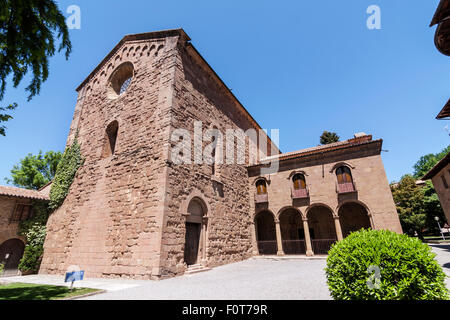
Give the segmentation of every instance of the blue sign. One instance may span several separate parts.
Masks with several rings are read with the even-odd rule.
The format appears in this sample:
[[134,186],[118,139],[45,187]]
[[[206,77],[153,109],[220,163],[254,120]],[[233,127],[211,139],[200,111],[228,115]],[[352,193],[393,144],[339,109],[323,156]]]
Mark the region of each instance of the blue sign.
[[83,280],[84,275],[84,271],[74,271],[72,272],[67,272],[65,276],[65,282],[70,282],[79,281]]

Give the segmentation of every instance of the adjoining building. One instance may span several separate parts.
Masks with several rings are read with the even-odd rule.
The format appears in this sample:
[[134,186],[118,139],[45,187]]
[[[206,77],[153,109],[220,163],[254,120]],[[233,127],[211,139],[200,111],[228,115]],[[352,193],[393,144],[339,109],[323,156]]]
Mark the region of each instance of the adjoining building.
[[32,217],[34,213],[32,209],[33,205],[37,202],[46,202],[49,200],[48,193],[49,189],[44,189],[40,191],[29,190],[6,186],[0,186],[0,263],[5,267],[2,276],[13,276],[18,274],[18,266],[23,254],[26,242],[25,238],[19,235],[19,223]]
[[[77,134],[84,160],[64,202],[49,218],[40,274],[63,274],[71,264],[80,266],[88,277],[123,277],[149,279],[161,279],[245,259],[257,254],[324,254],[333,242],[360,228],[387,229],[402,232],[380,155],[383,140],[372,140],[372,136],[362,133],[349,140],[289,153],[281,153],[253,118],[194,47],[183,29],[178,29],[125,36],[78,88],[78,97],[67,143],[71,144]],[[231,129],[240,132],[258,132],[258,136],[244,135],[226,136],[222,146],[215,137],[198,141],[194,138],[213,130],[224,133]],[[244,149],[244,161],[219,162],[220,156],[225,155],[224,146],[238,153]],[[212,161],[196,161],[195,153],[207,149],[211,151]],[[192,162],[177,162],[178,156],[185,159],[190,150],[195,155]],[[280,164],[278,170],[269,173],[264,169],[274,163]],[[174,155],[173,150],[182,142],[185,148]]]
[[[450,152],[430,170],[421,180],[427,180],[431,179],[448,222],[450,222],[450,191],[449,187],[450,179]],[[441,0],[430,25],[431,26],[438,24],[435,35],[435,45],[440,52],[446,55],[450,55],[450,0]],[[450,99],[435,118],[439,120],[448,120],[450,116]]]

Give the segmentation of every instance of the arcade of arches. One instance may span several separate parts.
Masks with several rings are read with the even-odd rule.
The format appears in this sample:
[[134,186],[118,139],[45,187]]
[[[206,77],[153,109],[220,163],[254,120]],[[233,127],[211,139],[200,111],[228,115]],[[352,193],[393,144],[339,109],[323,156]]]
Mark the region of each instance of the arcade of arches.
[[342,204],[338,210],[338,214],[334,214],[330,208],[324,205],[312,205],[306,211],[306,216],[293,207],[282,209],[277,218],[272,212],[266,210],[261,211],[255,215],[255,245],[258,249],[258,253],[262,255],[305,254],[309,256],[316,254],[326,254],[333,243],[342,239],[350,234],[351,232],[372,227],[369,214],[364,206],[355,202]]

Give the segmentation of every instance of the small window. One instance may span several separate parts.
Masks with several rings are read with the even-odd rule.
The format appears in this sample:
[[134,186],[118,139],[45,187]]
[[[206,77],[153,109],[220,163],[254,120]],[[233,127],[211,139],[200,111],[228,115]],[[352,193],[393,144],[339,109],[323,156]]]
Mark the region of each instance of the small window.
[[266,181],[262,179],[261,179],[256,182],[257,194],[259,195],[263,194],[267,194],[267,190]]
[[295,190],[304,189],[306,189],[306,183],[305,178],[303,174],[295,174],[293,177],[293,185]]
[[19,222],[27,220],[31,215],[32,212],[31,205],[21,204],[17,204],[15,207],[11,220],[13,222]]
[[444,175],[441,176],[441,177],[443,184],[446,189],[448,189],[448,185],[446,179]]
[[115,152],[116,145],[119,126],[117,121],[113,121],[113,122],[109,124],[106,130],[102,154],[102,158],[106,158],[114,154]]
[[339,184],[350,183],[352,182],[352,177],[351,172],[349,168],[345,166],[340,166],[336,171],[336,173],[338,181]]

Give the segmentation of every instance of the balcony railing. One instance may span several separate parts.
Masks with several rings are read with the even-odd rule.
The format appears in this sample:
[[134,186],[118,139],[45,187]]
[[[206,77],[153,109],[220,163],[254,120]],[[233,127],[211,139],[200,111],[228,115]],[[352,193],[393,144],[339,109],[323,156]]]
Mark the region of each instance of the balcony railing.
[[336,192],[339,194],[351,193],[356,192],[356,186],[354,182],[349,182],[345,183],[336,183]]
[[300,199],[309,198],[309,188],[307,187],[303,189],[291,189],[291,195],[292,199]]
[[306,253],[306,249],[305,240],[283,240],[282,242],[283,250],[285,254],[304,254]]
[[267,203],[268,201],[268,194],[266,193],[264,194],[255,194],[255,203]]
[[330,249],[333,243],[337,242],[336,241],[335,239],[312,239],[311,241],[314,254],[328,254],[328,252]]
[[271,240],[267,241],[257,241],[259,254],[262,255],[273,255],[277,253],[277,241],[275,240]]

